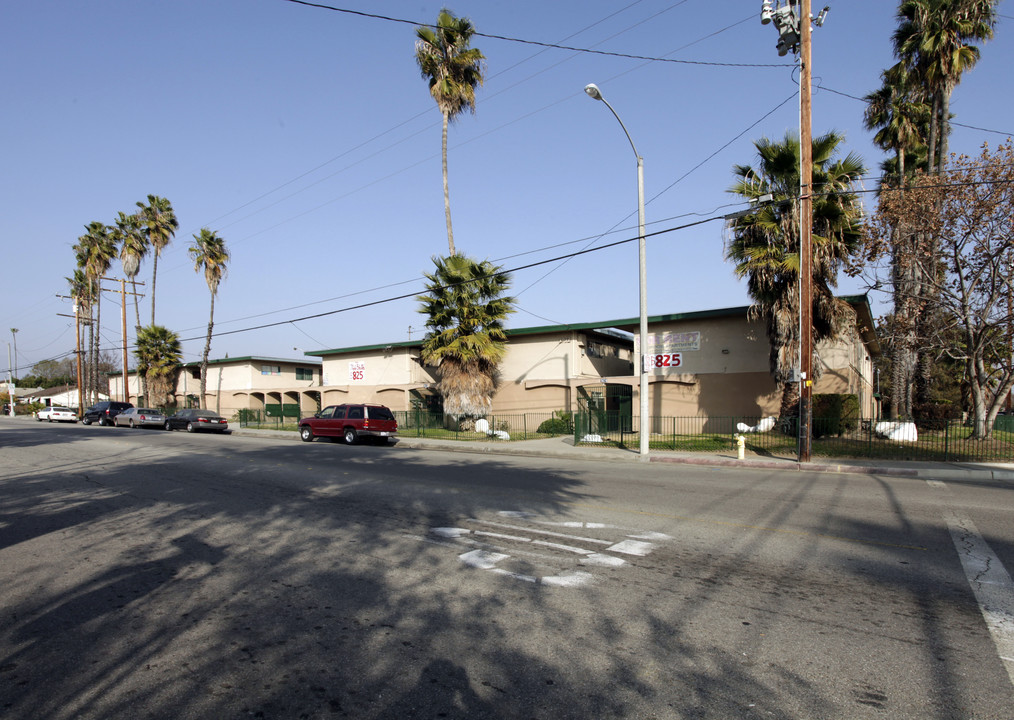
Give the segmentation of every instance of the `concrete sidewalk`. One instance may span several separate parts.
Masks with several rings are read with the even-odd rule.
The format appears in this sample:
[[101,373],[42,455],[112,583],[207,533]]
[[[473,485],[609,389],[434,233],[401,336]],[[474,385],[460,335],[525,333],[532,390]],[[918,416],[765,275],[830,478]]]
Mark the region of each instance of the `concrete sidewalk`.
[[[734,452],[720,453],[691,453],[653,450],[648,457],[649,462],[732,468],[746,468],[768,470],[864,474],[959,480],[992,480],[1014,483],[1014,464],[998,463],[960,463],[891,461],[874,459],[815,458],[809,463],[800,463],[793,457],[768,457],[748,453],[743,461],[739,460]],[[641,462],[636,450],[590,445],[575,446],[572,437],[558,437],[521,441],[461,441],[404,436],[400,436],[394,448],[432,450],[478,454],[493,454],[563,458],[600,462]],[[233,435],[268,437],[299,441],[297,432],[253,429],[234,427]]]

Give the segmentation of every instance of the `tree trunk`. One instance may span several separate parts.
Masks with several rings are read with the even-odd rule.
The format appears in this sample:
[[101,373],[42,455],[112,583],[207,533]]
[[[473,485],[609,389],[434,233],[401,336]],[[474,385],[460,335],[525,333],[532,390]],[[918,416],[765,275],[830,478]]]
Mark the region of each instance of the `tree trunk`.
[[207,409],[206,398],[206,379],[208,359],[212,339],[215,293],[213,290],[211,296],[210,314],[206,340],[202,356],[201,367],[200,398],[200,405],[202,409]]
[[94,339],[95,334],[94,311],[93,305],[89,305],[88,326],[89,333],[88,338],[88,348],[85,354],[86,361],[82,378],[84,386],[83,391],[83,396],[87,405],[94,404],[92,390],[92,374]]
[[798,382],[791,382],[782,383],[782,396],[779,414],[780,419],[791,417],[798,417],[800,395]]
[[927,170],[932,173],[937,166],[936,158],[937,152],[939,126],[938,119],[939,115],[940,99],[938,93],[933,93],[932,106],[930,121],[929,135],[927,145],[928,156],[927,159]]
[[151,294],[151,326],[155,327],[155,295],[157,272],[157,265],[159,254],[158,249],[154,247],[153,258],[153,268]]
[[98,402],[101,386],[99,380],[99,361],[101,338],[101,280],[97,281],[96,304],[95,302],[96,313],[94,341],[94,352],[92,369],[93,379],[93,392],[95,396],[95,402]]
[[451,256],[455,255],[455,246],[453,236],[449,196],[448,171],[448,153],[447,149],[448,129],[448,115],[444,112],[442,124],[442,163],[443,185],[445,208],[446,225],[448,238],[449,254]]

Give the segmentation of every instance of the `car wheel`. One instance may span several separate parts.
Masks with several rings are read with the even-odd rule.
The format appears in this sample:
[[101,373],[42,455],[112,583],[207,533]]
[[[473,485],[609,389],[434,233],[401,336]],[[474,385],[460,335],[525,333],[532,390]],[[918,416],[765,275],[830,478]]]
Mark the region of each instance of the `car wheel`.
[[356,444],[358,440],[358,436],[356,430],[353,428],[346,428],[344,432],[344,439],[346,444],[351,445]]
[[83,418],[81,421],[83,425],[87,426],[91,424],[91,420],[86,418]]
[[304,426],[300,428],[300,435],[301,439],[305,442],[310,442],[314,439],[314,435],[312,429],[308,426]]
[[196,430],[195,426],[190,422],[189,421],[186,425],[186,431],[190,433],[194,433]]
[[54,422],[52,418],[48,418],[47,421],[50,423]]
[[133,420],[132,419],[128,421],[129,428],[131,429],[135,429],[135,424]]
[[41,423],[42,419],[43,418],[36,416],[36,420]]
[[167,432],[172,430],[172,426],[169,420],[167,419],[164,424],[164,428]]
[[108,425],[109,423],[106,419],[105,417],[100,417],[98,423],[100,427],[103,427]]

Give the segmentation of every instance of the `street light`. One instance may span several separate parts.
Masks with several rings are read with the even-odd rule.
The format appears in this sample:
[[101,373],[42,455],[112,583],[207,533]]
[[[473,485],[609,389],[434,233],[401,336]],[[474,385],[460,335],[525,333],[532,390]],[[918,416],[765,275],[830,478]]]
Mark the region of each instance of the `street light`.
[[637,362],[639,370],[640,427],[639,436],[639,456],[646,461],[649,451],[648,377],[645,362],[647,347],[647,286],[643,168],[643,160],[623,122],[611,105],[602,95],[598,87],[593,83],[588,85],[583,89],[591,98],[603,102],[610,110],[619,123],[629,141],[637,160],[638,213],[639,234],[638,239],[639,263],[639,338],[640,352]]

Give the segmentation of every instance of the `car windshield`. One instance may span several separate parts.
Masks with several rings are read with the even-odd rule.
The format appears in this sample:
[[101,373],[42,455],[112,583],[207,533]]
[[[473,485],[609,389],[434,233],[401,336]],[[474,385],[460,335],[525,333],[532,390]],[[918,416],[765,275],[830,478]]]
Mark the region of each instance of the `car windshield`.
[[134,412],[137,414],[160,414],[159,411],[153,409],[147,408],[138,408],[132,412]]
[[54,406],[49,409],[52,411],[66,412],[70,412],[72,411],[68,408],[59,406]]
[[193,413],[193,417],[214,418],[220,418],[220,416],[212,411],[202,410],[194,410]]

